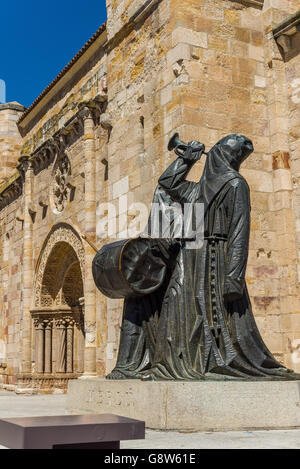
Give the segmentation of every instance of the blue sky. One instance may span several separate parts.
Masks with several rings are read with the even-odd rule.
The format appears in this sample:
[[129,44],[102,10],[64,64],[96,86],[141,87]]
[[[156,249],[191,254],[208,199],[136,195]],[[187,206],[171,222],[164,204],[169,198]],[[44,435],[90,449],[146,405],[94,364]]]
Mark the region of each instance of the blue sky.
[[36,0],[7,0],[1,2],[0,55],[0,101],[1,99],[1,80],[5,80],[6,88],[6,102],[16,101],[28,107],[43,90],[57,75],[106,19],[105,0],[52,0],[48,1]]

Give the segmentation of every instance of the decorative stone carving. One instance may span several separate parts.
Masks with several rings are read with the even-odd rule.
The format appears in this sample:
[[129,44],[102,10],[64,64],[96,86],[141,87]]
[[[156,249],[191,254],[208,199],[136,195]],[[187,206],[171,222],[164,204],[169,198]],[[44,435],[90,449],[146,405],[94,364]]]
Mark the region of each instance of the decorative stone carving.
[[108,113],[101,114],[100,119],[100,124],[103,128],[107,130],[111,130],[112,128],[112,119],[111,115],[107,112]]
[[85,103],[83,103],[79,105],[79,112],[78,114],[79,118],[83,120],[88,119],[93,117],[92,115],[92,111],[90,107]]
[[36,213],[37,213],[37,209],[34,203],[33,202],[29,202],[28,207],[28,211],[32,218],[35,217]]
[[[61,242],[69,244],[75,252],[78,258],[80,265],[82,278],[84,277],[85,267],[85,255],[84,248],[79,237],[73,229],[69,225],[63,224],[59,224],[54,227],[45,243],[40,256],[38,264],[35,282],[35,307],[44,306],[52,306],[52,298],[48,296],[43,285],[43,279],[48,260],[49,260],[50,256],[55,245]],[[52,274],[57,277],[57,272]],[[43,297],[43,305],[40,303]]]
[[17,210],[16,215],[16,220],[20,221],[21,222],[25,221],[24,220],[24,212],[23,207],[21,207]]
[[101,83],[102,92],[107,93],[108,89],[107,82],[107,77],[106,75],[102,78]]
[[32,312],[36,333],[36,375],[44,374],[48,377],[55,374],[73,377],[84,372],[83,362],[84,350],[84,332],[83,309],[84,299],[83,294],[84,250],[80,238],[69,225],[62,223],[53,228],[46,240],[39,259],[35,283],[35,307]]
[[95,322],[87,321],[85,323],[85,340],[86,346],[91,346],[95,344],[96,338],[96,324]]
[[281,48],[282,48],[284,53],[286,54],[289,50],[291,46],[291,38],[287,35],[282,35],[277,37],[277,42]]
[[48,199],[46,195],[42,194],[39,196],[38,203],[41,207],[47,207],[48,205]]
[[25,174],[28,169],[29,169],[30,165],[29,156],[27,155],[23,155],[18,159],[19,163],[17,169],[23,181],[25,180]]
[[[61,128],[54,136],[48,139],[32,151],[31,156],[24,153],[19,159],[19,164],[17,168],[20,175],[10,182],[7,187],[3,188],[0,197],[0,210],[14,201],[22,194],[23,183],[25,178],[25,174],[28,169],[33,169],[35,175],[52,164],[56,156],[62,154],[68,145],[73,135],[78,136],[83,133],[83,123],[84,119],[90,117],[94,119],[95,123],[99,124],[101,114],[104,112],[107,101],[106,85],[103,81],[102,90],[94,99],[79,104],[77,113],[67,122]],[[61,176],[58,183],[59,189],[56,186],[55,190],[58,194],[54,205],[54,209],[61,213],[61,209],[67,194],[65,190],[60,187],[61,182],[65,186]],[[23,150],[27,152],[29,149],[24,147]]]
[[34,171],[35,175],[39,173],[42,170],[46,168],[53,162],[55,155],[55,153],[51,147],[52,146],[48,146],[48,141],[47,143],[32,154],[31,161]]
[[297,50],[297,37],[299,36],[300,28],[300,9],[292,15],[286,18],[282,21],[272,30],[273,36],[280,48],[285,60],[287,60],[294,49]]
[[32,310],[33,323],[36,331],[35,370],[35,375],[41,376],[46,374],[48,379],[49,377],[64,374],[70,378],[75,373],[80,374],[84,371],[83,364],[84,349],[83,334],[83,317],[81,305],[71,309],[65,308],[53,308],[37,310]]
[[70,189],[68,185],[68,178],[71,171],[71,167],[70,162],[67,156],[63,155],[64,156],[60,157],[55,165],[53,173],[53,180],[50,191],[50,198],[52,205],[53,212],[57,214],[62,213],[66,206],[68,202],[69,195]]
[[33,320],[34,325],[35,329],[38,329],[42,324],[42,318],[38,317],[34,317]]

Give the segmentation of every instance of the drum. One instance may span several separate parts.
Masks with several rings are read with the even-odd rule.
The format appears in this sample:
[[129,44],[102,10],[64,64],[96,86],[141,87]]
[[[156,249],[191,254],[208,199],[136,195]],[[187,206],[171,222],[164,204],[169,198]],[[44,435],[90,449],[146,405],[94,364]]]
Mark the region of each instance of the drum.
[[158,244],[155,240],[146,238],[137,238],[135,239],[118,241],[104,246],[99,251],[94,258],[92,268],[94,280],[98,289],[107,297],[115,299],[135,297],[143,296],[152,293],[162,285],[166,274],[167,267],[159,248]]

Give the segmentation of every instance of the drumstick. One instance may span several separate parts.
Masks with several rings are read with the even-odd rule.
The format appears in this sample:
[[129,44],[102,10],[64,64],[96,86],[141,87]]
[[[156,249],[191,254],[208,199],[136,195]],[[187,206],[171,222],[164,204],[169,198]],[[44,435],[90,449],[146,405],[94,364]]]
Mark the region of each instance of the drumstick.
[[100,250],[89,240],[88,239],[86,236],[87,235],[81,235],[82,239],[83,239],[96,251],[94,252],[98,252]]

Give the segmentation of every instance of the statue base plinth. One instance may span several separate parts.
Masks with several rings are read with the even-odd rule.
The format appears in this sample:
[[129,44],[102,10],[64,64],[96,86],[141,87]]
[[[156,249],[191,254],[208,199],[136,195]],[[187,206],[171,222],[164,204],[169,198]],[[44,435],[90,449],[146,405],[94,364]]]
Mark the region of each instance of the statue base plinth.
[[72,413],[111,413],[145,421],[147,428],[165,430],[204,431],[213,431],[296,428],[300,426],[300,381],[257,381],[253,382],[245,381],[167,382],[143,382],[139,380],[123,380],[117,381],[92,378],[84,380],[70,380],[68,384],[67,409]]

